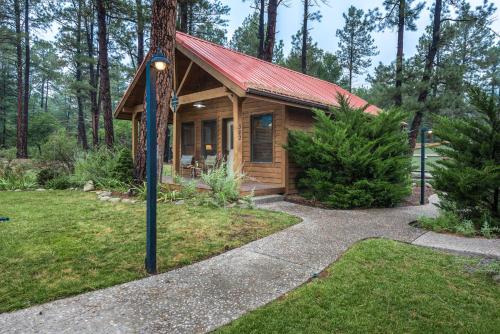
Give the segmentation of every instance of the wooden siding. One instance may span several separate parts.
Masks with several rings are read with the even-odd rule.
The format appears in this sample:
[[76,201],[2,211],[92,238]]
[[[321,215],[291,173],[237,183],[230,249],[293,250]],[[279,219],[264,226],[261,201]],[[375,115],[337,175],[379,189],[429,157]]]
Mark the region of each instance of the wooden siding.
[[[311,130],[314,122],[312,111],[305,109],[298,108],[294,107],[286,107],[286,124],[285,126],[287,135],[289,130],[298,130],[307,131]],[[287,157],[286,184],[286,193],[297,193],[296,182],[296,178],[298,174],[301,170],[296,164]]]
[[[263,183],[278,184],[284,186],[285,182],[284,175],[285,166],[284,161],[283,137],[285,106],[281,104],[250,98],[244,101],[242,108],[242,143],[243,165],[243,173],[251,179],[255,179]],[[261,114],[273,114],[273,161],[270,163],[259,163],[251,161],[251,116]]]

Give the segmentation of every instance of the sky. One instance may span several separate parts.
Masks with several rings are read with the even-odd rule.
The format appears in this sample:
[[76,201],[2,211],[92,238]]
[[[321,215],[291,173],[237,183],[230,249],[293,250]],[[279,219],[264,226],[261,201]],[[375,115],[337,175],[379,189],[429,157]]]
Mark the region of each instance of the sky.
[[[328,4],[318,7],[322,14],[322,22],[313,22],[311,33],[313,40],[317,42],[319,47],[333,53],[337,50],[338,40],[335,34],[337,29],[341,29],[344,24],[343,13],[352,5],[365,11],[382,6],[383,0],[327,0]],[[301,25],[302,0],[288,0],[289,7],[280,6],[278,10],[277,29],[277,39],[283,39],[285,44],[285,56],[289,51],[291,44],[291,36],[295,34]],[[395,59],[397,32],[388,30],[384,32],[374,32],[373,36],[380,53],[372,58],[372,66],[367,73],[372,72],[375,66],[380,62],[387,64]],[[417,32],[405,31],[405,42],[404,51],[405,57],[410,57],[415,54],[418,41],[425,28],[431,21],[429,9],[433,2],[426,0],[426,7],[421,13],[420,17],[417,21]],[[241,1],[243,0],[220,0],[231,7],[229,19],[228,34],[230,39],[235,29],[241,25],[245,17],[254,10],[250,6],[254,0]],[[500,13],[497,9],[493,30],[500,34]],[[359,87],[365,84],[366,74],[354,79],[354,85]],[[471,0],[470,2],[474,7],[481,4],[483,0]],[[496,7],[500,7],[500,0],[492,0]]]

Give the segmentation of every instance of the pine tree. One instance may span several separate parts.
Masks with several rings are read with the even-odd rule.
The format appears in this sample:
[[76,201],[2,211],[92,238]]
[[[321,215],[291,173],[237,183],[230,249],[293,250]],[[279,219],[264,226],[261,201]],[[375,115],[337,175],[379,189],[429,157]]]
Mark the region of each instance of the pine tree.
[[348,12],[343,14],[345,22],[344,28],[337,30],[336,35],[339,39],[337,55],[342,65],[347,71],[348,90],[352,91],[353,76],[364,73],[367,68],[371,66],[371,61],[370,57],[377,55],[378,53],[376,46],[374,46],[374,40],[370,34],[374,27],[369,16],[365,15],[362,9],[358,9],[352,6],[348,9]]
[[500,226],[500,217],[498,208],[499,200],[500,176],[500,102],[497,96],[489,96],[478,87],[469,89],[469,97],[474,109],[470,111],[468,116],[461,118],[450,118],[443,116],[436,116],[433,129],[435,134],[446,143],[445,148],[435,150],[445,158],[437,163],[433,171],[433,186],[437,190],[442,201],[441,206],[444,210],[451,211],[456,214],[462,219],[471,219],[476,223],[476,227],[480,229],[484,213],[492,217],[497,226]]
[[[236,29],[229,43],[229,47],[235,50],[254,57],[258,57],[259,44],[260,42],[258,37],[259,23],[260,18],[259,13],[256,11],[245,18],[241,26]],[[273,57],[271,61],[278,62],[282,61],[283,55],[283,41],[281,40],[276,44],[274,44],[274,49],[272,53]]]
[[396,57],[395,86],[394,102],[396,106],[402,106],[402,101],[403,67],[404,39],[404,34],[406,30],[411,31],[416,31],[416,26],[415,21],[417,20],[426,2],[420,2],[414,5],[414,0],[384,0],[383,5],[385,11],[383,14],[379,12],[377,7],[373,12],[370,13],[377,22],[378,20],[378,27],[380,31],[397,28],[397,50]]

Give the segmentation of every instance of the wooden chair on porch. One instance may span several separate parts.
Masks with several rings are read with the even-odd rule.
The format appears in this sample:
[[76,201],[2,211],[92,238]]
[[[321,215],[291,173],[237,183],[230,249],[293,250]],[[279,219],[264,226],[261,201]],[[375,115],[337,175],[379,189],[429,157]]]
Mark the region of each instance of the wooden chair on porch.
[[213,169],[217,166],[218,161],[217,160],[217,155],[209,155],[205,158],[204,165],[204,170],[207,171]]
[[186,176],[192,177],[193,161],[193,155],[182,155],[181,158],[180,164],[181,172],[181,176],[183,177],[185,176],[185,172],[186,170],[188,171],[188,175]]

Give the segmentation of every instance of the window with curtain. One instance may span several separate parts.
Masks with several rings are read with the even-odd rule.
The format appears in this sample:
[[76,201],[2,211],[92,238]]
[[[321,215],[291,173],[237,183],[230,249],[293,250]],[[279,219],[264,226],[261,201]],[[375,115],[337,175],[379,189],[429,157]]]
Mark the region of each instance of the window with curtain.
[[210,120],[208,121],[202,121],[202,147],[203,157],[205,158],[209,155],[217,155],[217,120]]
[[273,114],[265,114],[263,115],[256,115],[251,117],[251,158],[252,162],[266,162],[271,163],[273,160]]
[[194,122],[189,122],[191,123],[182,123],[181,128],[181,154],[184,155],[194,155],[195,131]]

